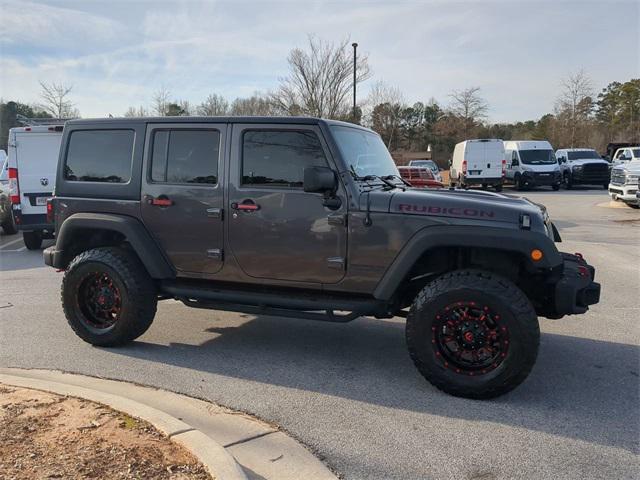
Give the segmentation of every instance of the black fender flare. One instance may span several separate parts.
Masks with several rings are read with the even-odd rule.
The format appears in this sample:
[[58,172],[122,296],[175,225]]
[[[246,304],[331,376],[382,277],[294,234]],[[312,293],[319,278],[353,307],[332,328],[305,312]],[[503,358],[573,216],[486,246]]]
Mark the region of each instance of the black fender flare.
[[[176,273],[173,267],[144,226],[138,219],[129,216],[113,214],[93,213],[76,213],[66,218],[60,227],[56,237],[56,243],[52,252],[45,251],[45,262],[57,268],[66,268],[66,263],[72,259],[65,261],[64,248],[71,243],[75,231],[82,229],[104,230],[117,232],[123,235],[136,253],[152,278],[157,279],[175,278]],[[47,260],[47,255],[51,257],[50,264]]]
[[[389,301],[417,260],[427,251],[439,247],[473,247],[504,251],[523,255],[535,269],[550,270],[562,264],[562,257],[555,246],[554,242],[547,236],[541,233],[520,229],[473,226],[443,225],[426,227],[415,233],[390,265],[374,290],[374,298]],[[543,253],[542,259],[536,262],[530,259],[530,254],[533,249],[540,249]]]

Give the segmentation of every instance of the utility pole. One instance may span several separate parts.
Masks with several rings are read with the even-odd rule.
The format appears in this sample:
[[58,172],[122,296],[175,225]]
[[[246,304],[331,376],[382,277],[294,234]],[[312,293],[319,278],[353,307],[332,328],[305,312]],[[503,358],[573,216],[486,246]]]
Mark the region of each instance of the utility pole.
[[352,43],[353,51],[353,119],[355,123],[356,117],[356,80],[357,58],[357,54],[356,52],[358,45],[356,42]]

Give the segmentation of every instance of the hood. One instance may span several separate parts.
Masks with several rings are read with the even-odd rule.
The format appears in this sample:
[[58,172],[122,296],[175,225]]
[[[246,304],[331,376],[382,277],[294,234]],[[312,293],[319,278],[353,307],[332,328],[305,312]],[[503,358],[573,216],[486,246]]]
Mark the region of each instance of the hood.
[[622,163],[613,167],[613,170],[620,171],[637,174],[640,173],[640,160],[634,160]]
[[590,158],[592,159],[580,159],[570,160],[567,165],[574,166],[580,166],[590,164],[602,164],[609,165],[609,162],[606,161],[602,159],[596,159]]
[[522,163],[522,171],[531,171],[536,172],[547,173],[557,171],[559,171],[559,163],[549,164],[526,164]]
[[535,226],[544,231],[544,225],[545,209],[522,197],[489,192],[465,190],[426,190],[408,189],[404,191],[398,189],[391,191],[373,191],[361,195],[361,210],[367,210],[367,195],[370,195],[369,204],[370,211],[411,215],[420,215],[432,217],[440,217],[444,222],[448,219],[455,220],[481,220],[485,222],[507,223],[519,225],[521,214],[528,214],[532,221],[532,229]]

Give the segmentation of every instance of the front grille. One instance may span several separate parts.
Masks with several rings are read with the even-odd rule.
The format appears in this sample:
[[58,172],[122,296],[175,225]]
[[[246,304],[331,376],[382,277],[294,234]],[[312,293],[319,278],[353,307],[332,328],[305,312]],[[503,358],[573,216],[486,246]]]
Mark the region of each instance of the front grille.
[[582,166],[582,169],[573,171],[574,175],[580,180],[584,182],[592,181],[596,183],[607,181],[609,176],[608,165],[604,164],[587,164]]
[[625,174],[623,170],[613,170],[611,176],[611,183],[613,184],[620,185],[624,185],[625,181]]
[[584,165],[583,166],[583,171],[584,173],[595,174],[607,174],[608,172],[608,165],[604,164],[586,164]]

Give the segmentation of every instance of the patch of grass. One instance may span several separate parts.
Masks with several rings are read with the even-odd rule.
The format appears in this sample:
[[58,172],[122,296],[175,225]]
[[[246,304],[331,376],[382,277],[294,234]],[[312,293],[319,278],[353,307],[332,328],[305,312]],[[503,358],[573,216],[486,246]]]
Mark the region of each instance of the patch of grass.
[[121,414],[119,418],[120,422],[119,425],[121,428],[130,429],[137,429],[139,426],[140,422],[136,419],[130,416],[125,414]]

